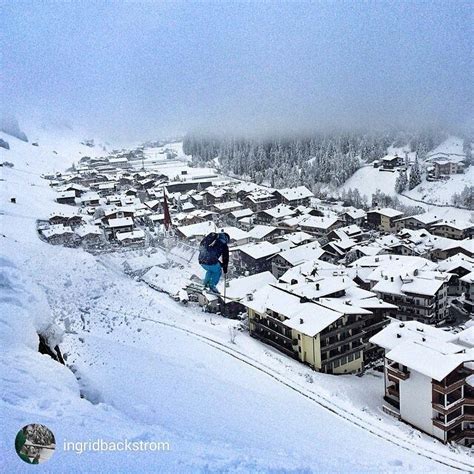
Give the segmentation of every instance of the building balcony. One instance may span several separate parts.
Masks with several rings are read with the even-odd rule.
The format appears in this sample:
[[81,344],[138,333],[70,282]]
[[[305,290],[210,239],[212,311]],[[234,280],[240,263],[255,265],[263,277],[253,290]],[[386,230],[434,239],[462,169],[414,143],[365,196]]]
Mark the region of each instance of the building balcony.
[[464,378],[455,379],[446,383],[443,383],[435,381],[432,382],[433,389],[440,393],[447,394],[461,387],[465,384],[465,378],[463,377]]
[[269,331],[273,336],[280,337],[285,341],[291,345],[292,345],[292,338],[287,336],[275,329],[268,326],[268,325],[264,324],[261,322],[251,321],[256,327],[256,328],[261,330],[262,331]]
[[328,351],[333,349],[337,347],[350,342],[354,340],[361,339],[365,333],[365,332],[362,331],[350,336],[345,337],[341,337],[340,339],[330,343],[326,345],[325,344],[321,344],[321,351]]
[[338,327],[321,334],[321,338],[323,339],[329,337],[340,334],[342,332],[346,331],[350,329],[359,327],[363,328],[363,320],[361,320],[349,324],[338,326]]
[[399,389],[394,386],[388,386],[386,390],[388,394],[399,399]]
[[474,414],[463,414],[451,420],[445,422],[435,418],[433,418],[433,425],[439,428],[444,431],[449,431],[457,426],[463,422],[474,422]]
[[442,404],[438,403],[432,402],[432,408],[442,414],[447,415],[451,413],[460,407],[463,406],[465,399],[461,398],[452,403],[451,403],[446,406]]
[[283,353],[293,358],[298,359],[298,353],[291,349],[291,339],[290,342],[290,346],[286,345],[283,341],[281,343],[272,338],[264,333],[259,331],[251,331],[251,336],[262,341],[263,342],[277,349]]
[[407,369],[407,371],[403,371],[401,370],[396,366],[390,365],[386,366],[387,373],[388,375],[401,380],[406,380],[410,377],[410,373]]
[[448,435],[447,441],[450,442],[458,442],[462,440],[467,438],[472,439],[474,439],[474,430],[471,430],[467,429],[465,430],[457,430],[455,433]]

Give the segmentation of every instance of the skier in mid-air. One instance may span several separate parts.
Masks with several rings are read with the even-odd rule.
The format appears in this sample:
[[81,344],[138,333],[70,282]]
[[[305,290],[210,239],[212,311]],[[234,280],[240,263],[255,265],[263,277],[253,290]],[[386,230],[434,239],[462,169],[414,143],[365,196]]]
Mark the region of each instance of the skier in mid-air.
[[[228,267],[229,253],[228,245],[230,241],[229,235],[222,230],[219,234],[213,232],[204,237],[200,244],[199,262],[206,271],[206,273],[203,281],[204,287],[215,293],[219,293],[217,286],[221,276],[221,269],[226,275]],[[222,261],[218,260],[222,257]]]

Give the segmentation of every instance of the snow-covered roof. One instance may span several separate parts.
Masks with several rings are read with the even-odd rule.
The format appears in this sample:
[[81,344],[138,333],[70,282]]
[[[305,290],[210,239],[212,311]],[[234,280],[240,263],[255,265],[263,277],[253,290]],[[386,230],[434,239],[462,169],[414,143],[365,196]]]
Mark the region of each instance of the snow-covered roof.
[[352,207],[347,209],[340,215],[346,214],[352,218],[355,219],[361,219],[365,218],[367,213],[363,209],[359,209]]
[[116,235],[117,240],[121,241],[128,240],[138,240],[143,239],[145,238],[145,234],[143,230],[139,229],[136,230],[128,232],[124,232],[118,233]]
[[314,196],[312,192],[304,186],[299,186],[298,187],[290,188],[278,189],[275,191],[287,200],[290,201],[308,198]]
[[313,241],[303,245],[298,246],[280,253],[279,256],[284,259],[293,266],[298,265],[308,260],[313,259],[317,259],[321,257],[325,252],[317,241]]
[[410,369],[418,372],[438,381],[442,380],[460,365],[464,362],[474,360],[474,350],[463,352],[461,347],[451,343],[439,343],[433,344],[429,342],[417,341],[406,341],[398,345],[386,354],[387,358],[401,364],[406,366]]
[[439,262],[438,263],[438,269],[445,272],[450,272],[458,268],[462,268],[470,272],[474,270],[474,259],[460,253],[458,253],[453,256]]
[[280,237],[293,243],[294,244],[299,244],[307,240],[314,240],[314,238],[312,235],[302,231],[299,231],[290,233],[284,235]]
[[226,201],[228,202],[218,203],[214,204],[213,206],[217,209],[221,211],[232,209],[237,209],[243,207],[241,203],[237,201]]
[[339,272],[344,272],[344,270],[340,270],[339,267],[331,263],[316,259],[310,259],[289,269],[280,278],[280,282],[290,283],[295,280],[299,283],[305,282],[308,277],[312,277],[313,281],[314,281],[322,276],[327,276],[334,275],[334,273],[339,274]]
[[253,259],[258,260],[263,258],[267,258],[274,255],[278,253],[279,249],[275,244],[265,241],[255,243],[243,245],[235,248],[234,250],[239,250],[244,253],[248,255]]
[[133,226],[133,219],[130,217],[123,217],[125,218],[121,218],[109,219],[108,222],[109,227],[113,228],[117,227],[128,226]]
[[65,226],[62,224],[56,224],[58,225],[53,225],[48,228],[41,231],[44,236],[49,239],[50,238],[57,235],[71,234],[75,233],[74,232],[70,226]]
[[254,213],[255,212],[250,209],[246,208],[245,209],[241,209],[235,210],[230,213],[230,215],[237,219],[241,219],[240,218],[252,216]]
[[271,218],[276,219],[280,218],[282,219],[291,216],[295,215],[295,210],[284,204],[281,204],[277,206],[272,208],[261,211],[261,212],[266,214],[270,216]]
[[[218,226],[212,221],[205,221],[197,223],[183,226],[179,226],[178,229],[184,236],[188,238],[199,237],[204,236],[212,232],[219,232],[223,229],[230,236],[231,240],[237,241],[242,240],[248,238],[248,233],[236,227],[231,226],[227,226],[223,228]],[[188,214],[188,216],[198,211],[198,210]]]
[[75,191],[67,191],[59,193],[56,199],[67,198],[75,198]]
[[473,228],[474,228],[474,224],[470,223],[470,222],[457,219],[453,219],[451,220],[444,220],[440,222],[433,224],[433,227],[440,227],[444,226],[446,227],[450,227],[454,229],[464,231],[462,230],[467,230]]
[[63,217],[69,219],[75,217],[82,217],[75,208],[71,207],[63,206],[65,208],[60,211],[58,211],[52,212],[49,217],[50,219],[56,217]]
[[99,236],[103,234],[102,230],[97,226],[95,225],[86,224],[75,229],[75,232],[82,238],[88,235],[99,235]]
[[272,226],[260,225],[255,225],[253,228],[248,231],[249,236],[254,239],[258,240],[263,239],[268,235],[275,231],[277,228]]
[[403,212],[396,210],[395,209],[386,207],[387,208],[376,209],[372,209],[367,212],[370,213],[377,213],[386,217],[392,218],[396,217],[400,217],[403,216]]
[[[251,293],[253,294],[257,289],[269,284],[277,282],[276,278],[271,274],[273,273],[267,271],[251,275],[230,280],[227,281],[226,296],[233,299],[240,299],[244,298]],[[218,287],[222,295],[224,292],[224,282],[221,282]]]

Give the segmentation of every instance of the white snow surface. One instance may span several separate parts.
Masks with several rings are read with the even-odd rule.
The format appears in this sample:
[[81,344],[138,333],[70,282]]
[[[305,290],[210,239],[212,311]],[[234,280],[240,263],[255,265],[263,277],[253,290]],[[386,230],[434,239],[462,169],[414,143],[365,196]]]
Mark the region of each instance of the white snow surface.
[[[234,344],[229,341],[229,327],[239,323],[203,313],[194,307],[184,307],[146,285],[123,274],[120,259],[96,257],[79,249],[50,246],[37,238],[35,220],[67,208],[54,202],[55,193],[39,175],[44,172],[63,169],[80,155],[98,151],[79,144],[71,131],[39,130],[36,134],[25,128],[28,137],[39,140],[39,148],[0,133],[10,143],[10,150],[0,149],[0,160],[14,162],[14,169],[2,168],[0,255],[1,306],[0,311],[0,417],[2,421],[0,452],[3,472],[31,472],[13,451],[16,432],[27,423],[44,423],[55,433],[57,448],[49,462],[33,468],[43,472],[259,472],[272,471],[363,472],[450,471],[456,467],[468,470],[473,463],[466,450],[449,448],[381,412],[383,379],[379,372],[370,372],[363,377],[322,375],[239,332]],[[165,452],[87,452],[80,454],[64,450],[62,443],[95,440],[168,441],[172,450]],[[37,352],[39,331],[58,343],[67,358],[68,368]],[[12,196],[17,198],[17,204],[9,203]]]

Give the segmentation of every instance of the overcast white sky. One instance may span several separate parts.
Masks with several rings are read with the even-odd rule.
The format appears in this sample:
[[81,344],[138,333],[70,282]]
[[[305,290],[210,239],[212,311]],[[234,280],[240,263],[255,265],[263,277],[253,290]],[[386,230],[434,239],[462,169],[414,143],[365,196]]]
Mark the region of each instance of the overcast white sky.
[[397,124],[405,125],[441,123],[459,126],[472,119],[472,82],[473,6],[469,1],[377,1],[354,1],[316,2],[195,2],[191,1],[155,2],[2,2],[2,27],[0,32],[2,106],[21,115],[42,113],[85,126],[111,138],[144,139],[201,129],[231,132],[272,131]]

